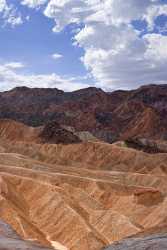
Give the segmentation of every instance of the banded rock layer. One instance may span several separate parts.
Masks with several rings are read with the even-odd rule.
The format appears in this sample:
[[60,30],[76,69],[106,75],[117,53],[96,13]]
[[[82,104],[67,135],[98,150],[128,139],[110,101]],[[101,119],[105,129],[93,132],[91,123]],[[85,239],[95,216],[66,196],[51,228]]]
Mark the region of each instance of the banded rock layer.
[[167,194],[167,178],[166,174],[167,164],[167,154],[149,154],[119,145],[112,145],[101,142],[89,142],[65,145],[47,144],[41,144],[12,140],[1,140],[0,157],[0,218],[12,226],[23,239],[32,240],[40,243],[46,247],[50,247],[60,250],[100,250],[104,247],[124,238],[154,229],[155,233],[162,225],[166,225]]

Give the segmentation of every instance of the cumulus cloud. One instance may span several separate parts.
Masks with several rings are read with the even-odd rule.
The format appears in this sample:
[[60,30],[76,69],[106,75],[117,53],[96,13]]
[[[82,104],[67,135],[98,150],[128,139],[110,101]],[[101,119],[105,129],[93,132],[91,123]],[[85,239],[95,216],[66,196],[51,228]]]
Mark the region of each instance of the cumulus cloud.
[[[87,69],[101,87],[107,88],[129,88],[134,87],[140,84],[165,82],[167,78],[165,67],[167,60],[166,50],[167,38],[161,34],[154,34],[155,22],[156,18],[161,15],[167,15],[167,4],[163,4],[160,0],[89,0],[51,0],[45,2],[46,6],[44,10],[44,15],[55,20],[54,32],[58,32],[71,23],[84,24],[83,26],[74,37],[74,44],[83,48],[85,53],[81,59]],[[136,20],[145,22],[147,26],[147,35],[141,35],[131,23]],[[28,0],[23,1],[32,2]]]
[[[22,4],[32,8],[38,8],[42,6],[41,10],[46,17],[55,20],[54,32],[60,32],[68,25],[73,23],[78,24],[82,24],[82,28],[78,30],[77,34],[74,33],[73,42],[75,46],[81,46],[84,50],[84,55],[81,59],[86,68],[94,78],[99,86],[109,89],[118,88],[133,88],[140,84],[153,83],[164,83],[167,79],[167,74],[165,68],[167,61],[167,37],[159,30],[166,30],[166,24],[160,28],[156,27],[156,22],[157,17],[161,15],[167,16],[167,4],[161,0],[73,0],[22,0]],[[133,21],[144,22],[146,26],[146,30],[145,34],[135,28]],[[3,0],[0,0],[0,11],[3,7]],[[55,60],[61,57],[55,54]],[[156,28],[160,34],[155,33]]]
[[18,69],[21,69],[25,65],[20,62],[10,62],[12,63],[1,64],[0,67],[0,91],[8,90],[17,86],[21,86],[36,87],[46,88],[50,87],[62,89],[66,91],[71,91],[76,90],[82,88],[88,87],[88,85],[75,78],[62,77],[54,73],[52,74],[36,74],[28,75],[18,72]]
[[[75,37],[79,44],[81,46],[85,48],[85,54],[82,59],[83,63],[96,79],[99,82],[100,86],[108,89],[113,88],[132,88],[141,84],[165,82],[167,78],[166,71],[164,70],[167,62],[166,47],[167,41],[167,37],[157,34],[150,34],[143,37],[139,37],[137,32],[130,26],[123,25],[116,28],[113,26],[108,26],[106,29],[104,24],[92,25],[92,31],[89,27],[86,34],[87,27],[79,32]],[[105,36],[106,40],[102,40]]]
[[[159,0],[126,0],[128,1],[120,0],[60,0],[49,0],[44,13],[47,17],[55,19],[56,23],[55,30],[59,31],[67,25],[71,23],[79,23],[84,22],[82,23],[102,22],[108,25],[113,25],[117,26],[120,24],[129,24],[133,20],[145,19],[150,27],[152,25],[156,17],[162,14],[166,14],[166,5],[161,5]],[[30,2],[29,0],[26,2]]]

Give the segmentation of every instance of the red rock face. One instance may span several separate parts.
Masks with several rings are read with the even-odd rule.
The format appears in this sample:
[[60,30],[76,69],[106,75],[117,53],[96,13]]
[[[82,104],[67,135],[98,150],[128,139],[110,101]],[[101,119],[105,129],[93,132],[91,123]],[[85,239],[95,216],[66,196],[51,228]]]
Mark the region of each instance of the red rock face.
[[132,91],[116,91],[108,94],[100,89],[93,88],[89,88],[69,93],[64,92],[56,89],[32,89],[25,87],[17,88],[0,94],[0,118],[8,118],[23,122],[28,125],[33,126],[39,126],[44,125],[49,122],[54,121],[59,124],[73,127],[77,131],[88,131],[97,137],[105,141],[110,142],[137,136],[155,139],[166,139],[167,135],[167,85],[148,85]]

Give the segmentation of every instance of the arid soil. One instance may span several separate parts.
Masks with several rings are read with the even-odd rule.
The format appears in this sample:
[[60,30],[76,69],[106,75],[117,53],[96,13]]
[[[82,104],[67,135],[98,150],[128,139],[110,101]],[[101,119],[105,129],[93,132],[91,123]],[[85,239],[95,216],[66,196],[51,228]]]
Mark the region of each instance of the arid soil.
[[[38,138],[42,128],[30,128],[20,123],[4,120],[0,126],[0,218],[12,227],[22,239],[37,242],[44,246],[59,250],[100,250],[114,242],[130,236],[141,234],[145,235],[149,232],[165,233],[167,226],[166,214],[167,204],[167,154],[163,153],[151,154],[127,147],[125,143],[108,144],[100,141],[79,142],[72,144],[51,144],[38,142]],[[17,131],[21,131],[20,135]],[[24,128],[26,132],[24,135]]]
[[[0,210],[0,249],[28,249],[85,250],[119,249],[123,250],[146,249],[164,250],[167,234],[167,144],[166,140],[167,130],[167,85],[148,85],[132,91],[116,91],[112,93],[106,93],[100,89],[92,88],[68,93],[55,89],[31,89],[24,87],[11,90],[0,94]],[[13,233],[4,235],[4,229],[10,226],[18,236]]]

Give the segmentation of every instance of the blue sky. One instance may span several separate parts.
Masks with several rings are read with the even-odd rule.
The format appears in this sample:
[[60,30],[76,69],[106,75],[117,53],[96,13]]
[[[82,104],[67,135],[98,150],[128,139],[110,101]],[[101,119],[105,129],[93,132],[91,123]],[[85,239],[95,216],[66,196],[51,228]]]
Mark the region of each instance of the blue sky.
[[[54,25],[54,21],[46,17],[39,11],[32,9],[19,5],[19,7],[25,15],[30,16],[30,20],[21,25],[14,27],[14,28],[9,25],[1,26],[0,31],[1,42],[0,43],[1,60],[8,61],[13,61],[17,60],[27,64],[29,71],[37,74],[42,73],[51,73],[55,71],[59,74],[68,75],[85,75],[86,73],[85,67],[83,65],[80,60],[80,58],[83,54],[83,49],[77,46],[73,46],[72,41],[73,33],[72,29],[70,25],[63,30],[59,33],[52,32],[52,28]],[[55,53],[62,54],[64,59],[59,60],[55,60],[50,56]]]
[[90,86],[95,86],[110,90],[122,88],[126,89],[135,88],[143,84],[156,83],[166,83],[167,77],[166,73],[167,53],[167,0],[157,0],[93,0],[93,1],[81,0],[0,0],[0,90],[5,90],[15,86],[26,85],[33,87],[57,87],[66,90],[73,90]]

